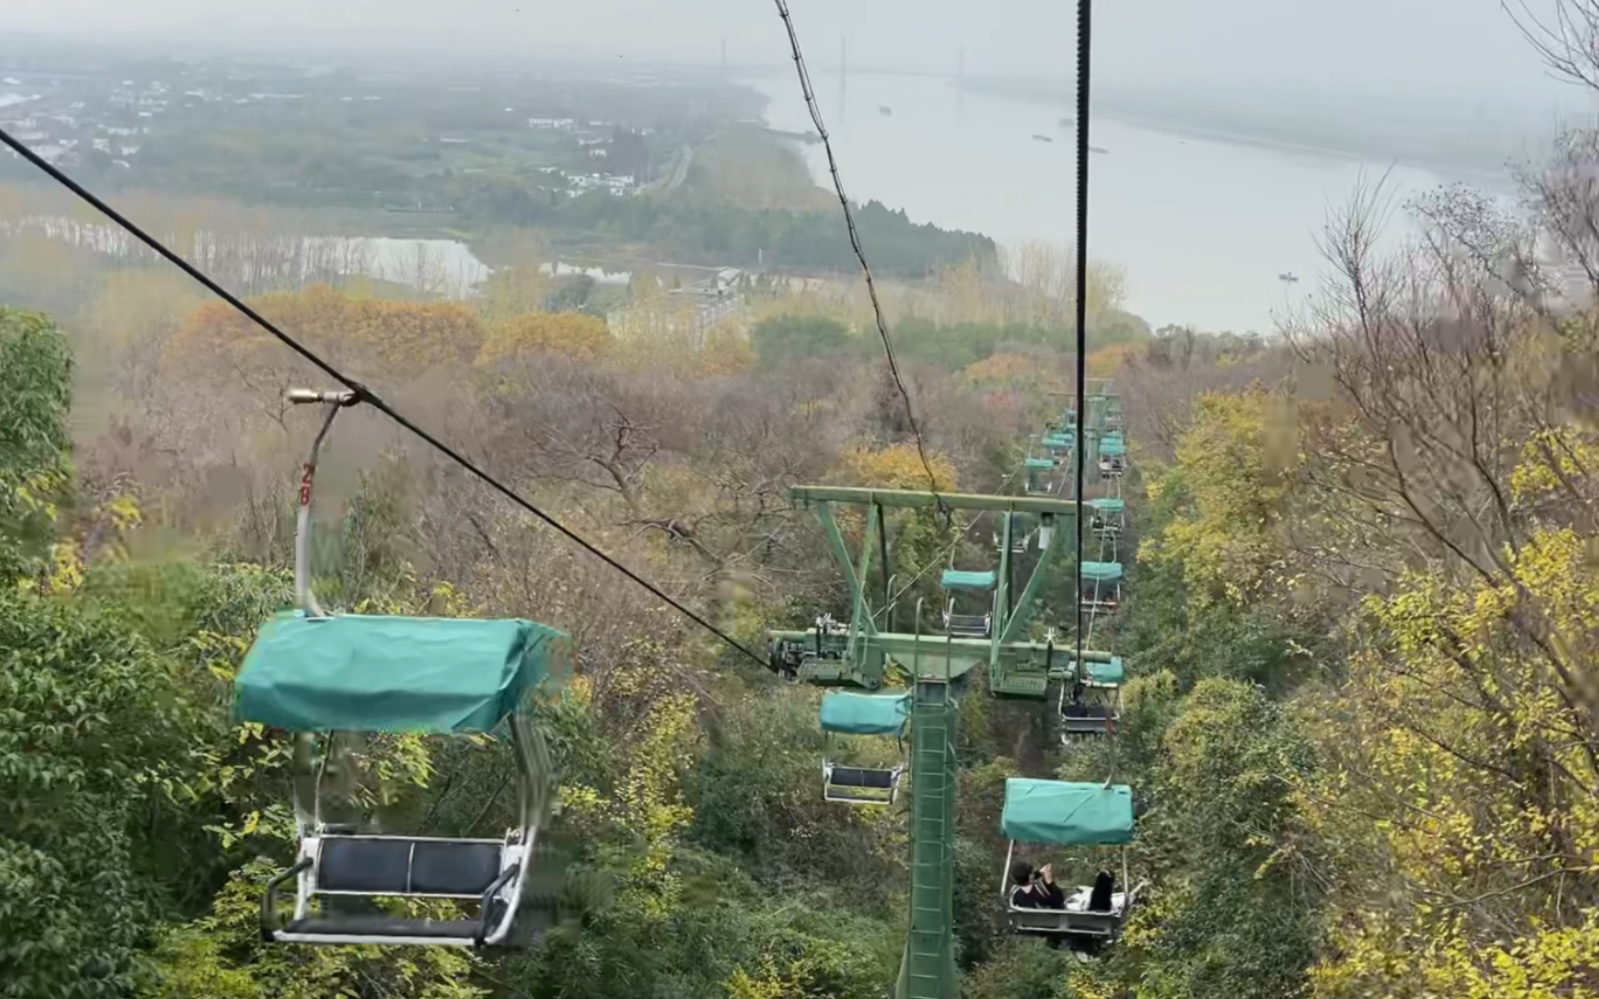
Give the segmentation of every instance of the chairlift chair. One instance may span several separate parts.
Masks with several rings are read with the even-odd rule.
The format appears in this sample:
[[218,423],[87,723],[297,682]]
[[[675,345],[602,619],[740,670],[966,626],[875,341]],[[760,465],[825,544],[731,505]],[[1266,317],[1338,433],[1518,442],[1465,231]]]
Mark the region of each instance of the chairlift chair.
[[903,736],[910,714],[910,694],[864,694],[836,691],[827,694],[823,699],[820,716],[821,726],[828,739],[828,752],[824,755],[823,768],[824,797],[825,801],[855,805],[891,805],[895,803],[905,770],[904,760],[891,767],[861,767],[842,764],[832,760],[832,738],[835,733],[851,735],[893,735],[900,743],[903,757]]
[[1011,778],[1007,779],[1001,827],[1010,844],[1000,882],[1001,900],[1012,932],[1063,939],[1080,947],[1098,947],[1117,938],[1143,887],[1126,890],[1129,878],[1126,850],[1122,851],[1122,891],[1112,891],[1107,907],[1091,908],[1092,886],[1067,888],[1065,909],[1035,909],[1013,905],[1010,871],[1018,843],[1074,847],[1126,845],[1134,839],[1135,812],[1131,788],[1122,785]]
[[1125,473],[1126,446],[1124,437],[1119,433],[1108,434],[1100,441],[1098,467],[1103,478],[1117,478]]
[[[992,571],[962,571],[952,567],[945,570],[941,578],[941,587],[949,593],[948,601],[942,616],[945,633],[953,637],[986,638],[991,636],[993,617],[993,596],[997,581],[997,574]],[[991,594],[989,609],[982,614],[956,613],[958,595],[962,592]]]
[[1122,399],[1107,386],[1104,399],[1104,407],[1103,424],[1107,430],[1116,431],[1125,431],[1125,411]]
[[1059,484],[1055,473],[1058,467],[1056,462],[1050,458],[1036,458],[1030,457],[1024,460],[1025,484],[1026,495],[1053,495],[1057,490]]
[[[1080,564],[1080,598],[1084,610],[1103,611],[1114,610],[1120,603],[1123,568],[1120,562],[1105,562],[1085,561]],[[1091,591],[1086,584],[1092,584]]]
[[1070,430],[1062,430],[1045,434],[1040,442],[1057,468],[1069,465],[1072,451],[1075,446],[1075,433]]
[[[1010,549],[1012,554],[1025,554],[1032,538],[1040,533],[1039,527],[1035,527],[1030,531],[1018,531],[1012,533]],[[1003,552],[1005,547],[1004,537],[1001,531],[996,528],[992,533],[993,546],[996,552]]]
[[[1053,517],[1046,515],[1034,527],[1027,531],[1014,531],[1011,540],[1011,554],[1025,554],[1030,544],[1036,542],[1036,549],[1041,552],[1049,549],[1054,529]],[[996,529],[992,535],[995,552],[1004,552],[1004,542],[1002,532]]]
[[1101,540],[1110,540],[1119,537],[1125,525],[1125,501],[1119,497],[1089,499],[1088,503],[1091,508],[1090,519],[1090,527]]
[[1080,664],[1081,671],[1074,669],[1061,688],[1059,707],[1063,745],[1074,738],[1112,735],[1119,720],[1122,706],[1121,689],[1125,681],[1125,667],[1120,657],[1112,657],[1109,662],[1084,662]]
[[[530,697],[571,648],[567,635],[527,620],[438,619],[325,613],[311,591],[309,562],[312,488],[318,454],[339,409],[356,403],[355,393],[296,391],[287,396],[293,404],[325,404],[327,413],[302,473],[297,527],[295,576],[299,610],[281,613],[263,625],[234,683],[237,718],[294,733],[294,804],[298,844],[296,863],[268,883],[260,911],[262,937],[271,942],[336,945],[399,944],[481,947],[507,944],[526,897],[539,833],[555,801],[555,784],[547,747],[529,715]],[[323,814],[318,786],[322,773],[312,769],[317,733],[326,731],[335,769],[348,773],[350,740],[358,733],[465,734],[490,732],[508,724],[517,770],[517,826],[502,839],[464,839],[360,833],[356,824],[329,821]],[[454,920],[416,919],[380,912],[348,914],[349,898],[379,898],[476,901],[477,914]],[[294,911],[284,925],[275,910],[280,887],[294,880]]]
[[822,613],[814,619],[813,639],[807,642],[776,640],[769,646],[769,667],[783,679],[790,682],[824,683],[837,682],[847,674],[847,658],[850,628],[847,623],[837,622],[830,613]]

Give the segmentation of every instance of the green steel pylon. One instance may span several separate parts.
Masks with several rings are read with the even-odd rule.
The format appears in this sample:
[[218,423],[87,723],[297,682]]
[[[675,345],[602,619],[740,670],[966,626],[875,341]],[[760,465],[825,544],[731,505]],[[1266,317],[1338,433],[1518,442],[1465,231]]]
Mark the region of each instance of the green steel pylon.
[[[959,707],[952,684],[975,668],[987,667],[991,694],[1043,700],[1051,681],[1072,681],[1078,674],[1072,654],[1049,643],[1026,640],[1042,581],[1063,553],[1079,503],[1054,498],[801,486],[789,490],[792,500],[815,508],[850,591],[851,620],[800,631],[771,631],[772,660],[807,684],[879,690],[892,662],[908,670],[912,686],[910,784],[910,921],[894,999],[959,999],[953,919],[957,776],[956,740]],[[985,638],[923,634],[920,629],[923,609],[919,601],[912,631],[894,630],[889,510],[937,509],[985,511],[996,516],[1001,540],[994,586],[990,635]],[[1010,562],[1019,518],[1034,518],[1049,537],[1041,541],[1039,559],[1019,594],[1010,592]],[[836,505],[865,506],[860,547],[853,553],[833,509]],[[1084,662],[1111,662],[1107,652],[1084,652]],[[873,585],[873,561],[883,562],[876,572],[882,588]]]

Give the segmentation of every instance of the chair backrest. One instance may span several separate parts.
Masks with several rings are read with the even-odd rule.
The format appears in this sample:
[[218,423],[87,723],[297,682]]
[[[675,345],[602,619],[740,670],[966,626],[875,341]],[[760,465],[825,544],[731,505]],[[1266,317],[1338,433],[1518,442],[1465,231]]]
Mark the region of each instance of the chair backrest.
[[847,767],[834,765],[830,772],[830,782],[836,786],[868,788],[887,790],[894,786],[895,774],[893,770]]
[[990,615],[973,615],[957,614],[947,610],[944,615],[945,632],[955,636],[985,638],[990,637],[992,624]]
[[1062,717],[1075,718],[1090,718],[1102,720],[1110,716],[1113,711],[1112,706],[1102,703],[1086,702],[1080,701],[1066,703],[1061,710]]
[[324,836],[320,838],[315,873],[315,892],[322,894],[417,896],[480,898],[501,872],[503,843],[487,840],[455,840],[365,836]]

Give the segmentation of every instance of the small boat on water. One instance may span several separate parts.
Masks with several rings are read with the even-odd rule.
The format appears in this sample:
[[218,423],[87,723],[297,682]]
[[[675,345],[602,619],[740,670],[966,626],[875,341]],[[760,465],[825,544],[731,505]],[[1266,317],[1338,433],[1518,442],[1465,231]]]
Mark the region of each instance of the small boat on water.
[[1283,272],[1278,275],[1278,279],[1286,283],[1294,283],[1298,282],[1299,278],[1291,272]]
[[891,107],[887,105],[881,105],[879,109],[880,114],[884,116],[891,116],[893,112]]
[[1052,137],[1041,134],[1033,134],[1032,139],[1042,142],[1051,143],[1053,142]]

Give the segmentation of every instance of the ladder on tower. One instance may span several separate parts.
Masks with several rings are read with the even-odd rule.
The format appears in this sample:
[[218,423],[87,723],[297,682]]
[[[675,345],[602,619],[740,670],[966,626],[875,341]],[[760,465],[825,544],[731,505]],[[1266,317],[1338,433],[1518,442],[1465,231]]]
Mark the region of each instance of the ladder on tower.
[[955,746],[956,706],[948,681],[917,677],[913,703],[911,815],[912,822],[910,928],[897,999],[957,999],[958,990],[953,948],[953,884],[952,863],[955,828]]

